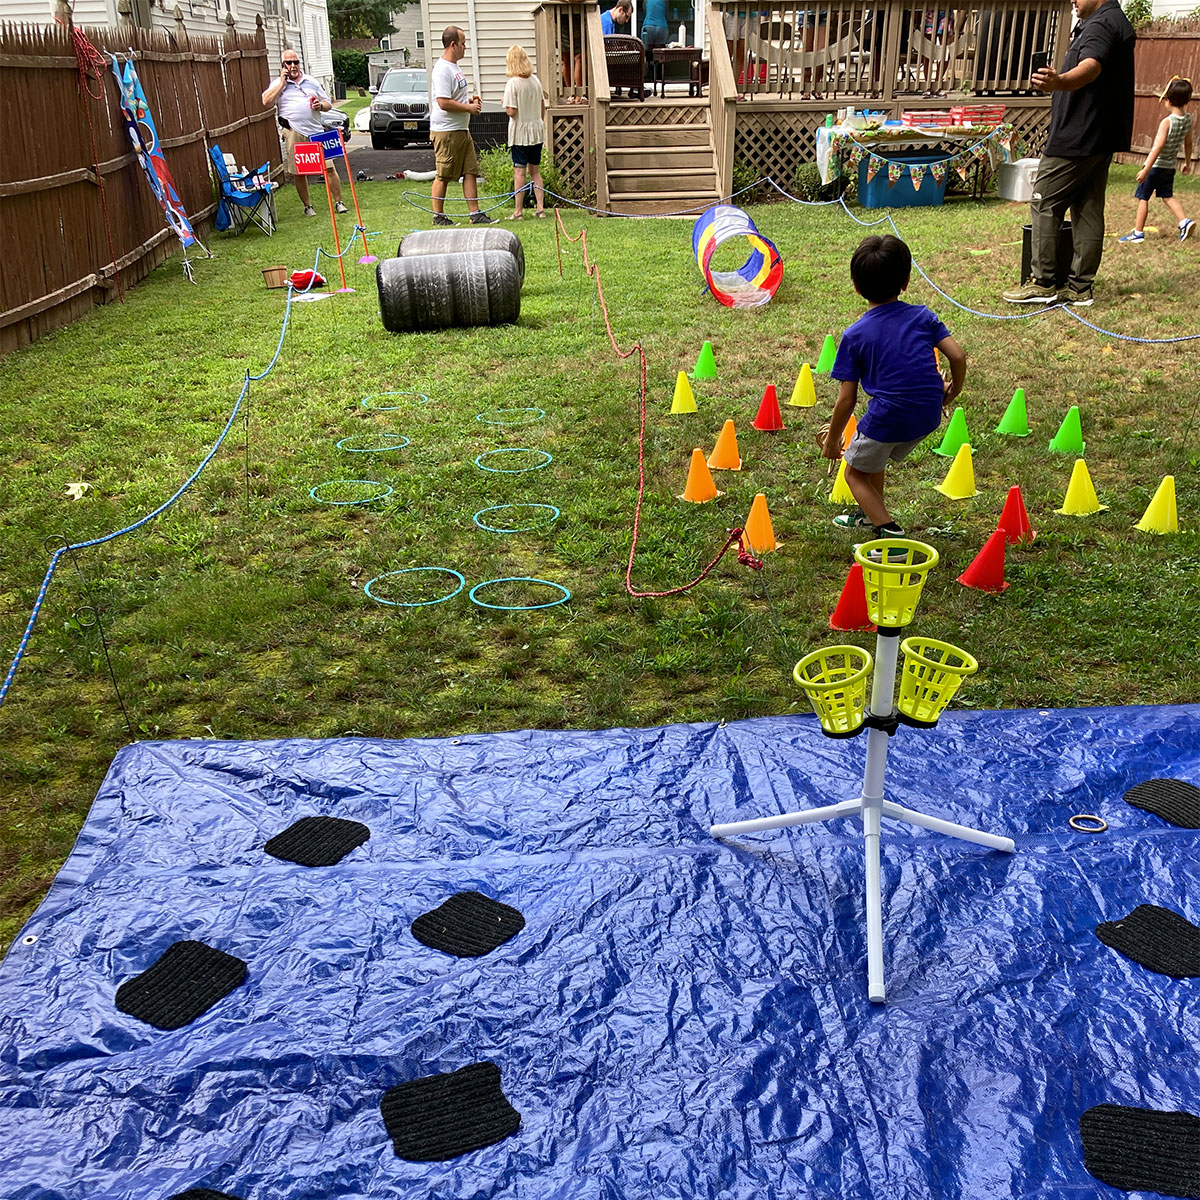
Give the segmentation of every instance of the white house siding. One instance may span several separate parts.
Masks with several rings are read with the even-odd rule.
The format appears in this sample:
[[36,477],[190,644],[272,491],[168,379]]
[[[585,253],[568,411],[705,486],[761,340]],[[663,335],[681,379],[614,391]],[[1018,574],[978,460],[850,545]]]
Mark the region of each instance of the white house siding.
[[[441,35],[447,25],[458,25],[468,32],[467,54],[459,65],[482,97],[486,111],[501,111],[503,94],[506,82],[505,61],[508,48],[515,43],[523,45],[533,60],[535,53],[533,3],[520,3],[513,0],[427,0],[423,5],[426,12],[427,61],[431,65],[442,52]],[[545,70],[535,62],[535,69],[544,82]],[[474,18],[474,34],[471,25],[472,9]]]
[[[423,8],[422,4],[411,4],[404,11],[391,13],[391,21],[396,30],[388,38],[390,45],[388,66],[405,66],[403,51],[406,47],[409,51],[408,66],[423,67],[432,61],[427,52],[429,43],[425,27]],[[440,40],[437,48],[440,54]]]

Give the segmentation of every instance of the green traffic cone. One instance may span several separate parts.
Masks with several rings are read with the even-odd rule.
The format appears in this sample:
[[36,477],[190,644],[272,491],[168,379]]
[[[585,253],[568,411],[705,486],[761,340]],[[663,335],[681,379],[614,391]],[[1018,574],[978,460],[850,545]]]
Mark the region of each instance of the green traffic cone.
[[969,435],[963,407],[957,407],[954,412],[941,444],[934,452],[943,457],[955,457],[960,447],[971,440]]
[[833,335],[826,335],[817,365],[815,369],[817,374],[829,374],[834,364],[836,356],[836,344]]
[[1056,435],[1049,444],[1049,449],[1054,452],[1064,453],[1080,456],[1084,453],[1085,443],[1082,437],[1079,409],[1077,405],[1072,405],[1061,425]]
[[1017,437],[1026,437],[1030,433],[1027,418],[1025,394],[1023,388],[1017,388],[995,432]]
[[717,372],[713,350],[711,342],[706,340],[703,344],[693,374],[693,379],[717,379]]

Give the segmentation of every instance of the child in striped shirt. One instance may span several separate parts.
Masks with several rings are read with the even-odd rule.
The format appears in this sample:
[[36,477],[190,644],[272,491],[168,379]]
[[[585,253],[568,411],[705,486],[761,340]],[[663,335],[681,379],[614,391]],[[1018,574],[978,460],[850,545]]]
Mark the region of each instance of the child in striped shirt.
[[1187,217],[1180,202],[1173,194],[1176,161],[1182,144],[1184,157],[1182,173],[1187,174],[1191,169],[1192,139],[1192,116],[1185,111],[1192,95],[1190,80],[1174,77],[1161,97],[1170,114],[1161,122],[1143,167],[1136,176],[1138,184],[1135,194],[1138,204],[1134,230],[1118,240],[1123,243],[1140,243],[1145,239],[1144,228],[1152,195],[1156,192],[1178,221],[1177,236],[1182,243],[1192,231],[1196,223]]

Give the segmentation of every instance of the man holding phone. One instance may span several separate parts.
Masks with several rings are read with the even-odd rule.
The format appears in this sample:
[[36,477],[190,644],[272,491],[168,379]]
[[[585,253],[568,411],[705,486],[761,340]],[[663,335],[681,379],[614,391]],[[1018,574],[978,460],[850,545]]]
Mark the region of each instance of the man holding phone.
[[[285,155],[284,164],[285,172],[293,177],[297,191],[304,207],[304,216],[311,217],[317,215],[310,203],[307,176],[294,174],[293,148],[297,143],[308,141],[313,134],[322,132],[324,127],[317,113],[333,108],[332,100],[319,81],[303,73],[297,52],[289,48],[283,51],[280,75],[262,94],[263,107],[276,106],[279,120],[284,132]],[[329,185],[337,213],[347,213],[347,208],[342,202],[341,184],[334,159],[327,166]]]
[[1039,91],[1053,93],[1049,134],[1034,183],[1031,205],[1031,279],[1002,293],[1005,301],[1020,304],[1046,304],[1061,299],[1055,284],[1058,239],[1065,215],[1070,210],[1074,248],[1070,276],[1061,300],[1075,308],[1093,304],[1093,283],[1103,252],[1105,192],[1112,154],[1130,149],[1133,125],[1135,33],[1116,0],[1072,0],[1078,18],[1061,72],[1035,60],[1032,83]]

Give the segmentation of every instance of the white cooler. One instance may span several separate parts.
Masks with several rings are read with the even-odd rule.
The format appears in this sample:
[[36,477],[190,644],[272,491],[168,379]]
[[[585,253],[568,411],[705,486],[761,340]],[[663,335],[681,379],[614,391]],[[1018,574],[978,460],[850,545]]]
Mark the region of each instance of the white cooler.
[[1023,158],[1010,163],[1001,163],[997,170],[997,186],[999,199],[1021,202],[1028,202],[1032,199],[1033,185],[1040,159],[1035,158]]

